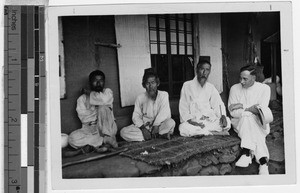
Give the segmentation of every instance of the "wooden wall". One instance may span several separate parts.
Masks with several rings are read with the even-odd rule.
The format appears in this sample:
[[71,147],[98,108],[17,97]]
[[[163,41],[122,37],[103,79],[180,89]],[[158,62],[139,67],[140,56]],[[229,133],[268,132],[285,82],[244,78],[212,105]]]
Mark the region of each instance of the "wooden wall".
[[[250,13],[227,13],[221,15],[222,37],[222,47],[224,51],[228,56],[228,75],[230,87],[235,84],[239,82],[239,71],[241,67],[245,65],[244,55],[243,55],[247,32],[248,26],[248,22],[250,17]],[[254,41],[257,46],[257,54],[261,60],[261,41],[267,37],[280,30],[280,21],[279,12],[270,12],[268,13],[260,13],[256,15],[256,19],[253,22],[253,29]],[[224,102],[227,103],[229,93],[229,89],[224,84],[223,88],[224,91],[221,96]],[[265,63],[266,70],[270,64]],[[268,71],[263,73],[268,74]],[[279,67],[282,65],[278,63]]]
[[118,68],[117,51],[115,48],[101,47],[94,46],[95,41],[106,43],[116,43],[115,33],[114,18],[113,16],[94,16],[90,17],[84,16],[78,17],[63,17],[63,27],[65,59],[66,87],[66,99],[61,100],[61,130],[65,133],[69,133],[81,127],[81,123],[77,116],[76,107],[76,103],[77,99],[80,95],[80,89],[88,84],[88,76],[91,71],[98,69],[102,70],[106,76],[106,87],[111,88],[114,94],[114,114],[117,119],[119,116],[119,121],[124,122],[123,125],[130,121],[131,117],[127,116],[132,113],[134,107],[121,108],[120,101],[118,73]]
[[[249,13],[227,13],[222,15],[222,46],[224,50],[228,55],[229,59],[228,63],[229,73],[229,81],[231,86],[239,81],[239,71],[241,67],[245,65],[244,55],[243,55],[247,32],[248,27],[248,23],[250,15]],[[279,12],[272,12],[268,13],[259,13],[256,18],[253,22],[253,35],[255,43],[257,46],[257,53],[260,59],[261,57],[261,41],[265,38],[280,30]],[[262,65],[268,65],[267,63]]]

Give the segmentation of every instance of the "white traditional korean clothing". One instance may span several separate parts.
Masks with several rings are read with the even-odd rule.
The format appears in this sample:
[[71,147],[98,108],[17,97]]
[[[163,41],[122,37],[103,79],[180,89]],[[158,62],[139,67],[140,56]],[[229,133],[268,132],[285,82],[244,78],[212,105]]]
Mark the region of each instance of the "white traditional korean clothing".
[[169,96],[167,92],[163,91],[158,91],[157,96],[155,101],[150,98],[146,92],[139,95],[136,100],[134,110],[132,117],[133,124],[129,126],[123,128],[120,133],[121,137],[127,141],[143,141],[144,139],[143,135],[140,129],[139,129],[142,125],[146,125],[146,128],[151,132],[153,126],[159,126],[159,134],[161,135],[169,133],[172,134],[175,126],[175,121],[171,117],[171,113],[169,103]]
[[[179,127],[180,135],[188,137],[198,135],[207,135],[218,132],[222,132],[228,134],[227,132],[230,128],[230,118],[226,117],[227,122],[227,126],[224,128],[221,127],[219,123],[222,115],[226,115],[226,110],[223,102],[216,88],[210,82],[206,82],[202,88],[196,77],[193,80],[185,82],[182,87],[180,99],[179,103],[179,107],[180,119],[181,123]],[[191,120],[195,122],[204,124],[204,128],[197,126],[192,125],[186,121]]]
[[104,136],[108,136],[115,139],[115,137],[117,130],[117,125],[116,125],[112,109],[113,105],[113,93],[109,88],[105,88],[103,92],[97,92],[93,91],[88,95],[84,94],[79,97],[77,101],[77,105],[76,109],[78,116],[82,123],[82,128],[74,131],[69,135],[69,143],[72,147],[77,148],[82,147],[86,145],[91,145],[95,147],[102,145]]

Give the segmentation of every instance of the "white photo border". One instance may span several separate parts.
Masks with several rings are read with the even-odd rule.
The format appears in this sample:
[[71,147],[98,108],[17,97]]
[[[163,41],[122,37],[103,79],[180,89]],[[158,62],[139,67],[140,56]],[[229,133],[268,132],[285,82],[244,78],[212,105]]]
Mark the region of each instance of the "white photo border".
[[[51,177],[47,180],[53,190],[71,190],[94,189],[113,189],[136,188],[162,188],[205,187],[260,185],[283,185],[296,183],[296,157],[295,134],[294,79],[293,49],[292,28],[292,11],[291,2],[248,2],[202,3],[192,3],[132,4],[99,5],[81,6],[52,6],[47,7],[46,32],[46,53],[47,61],[46,65],[47,73],[47,128],[48,134],[47,151],[47,165],[49,169],[47,177]],[[249,175],[237,176],[213,176],[179,177],[127,178],[83,179],[63,179],[62,175],[61,144],[60,145],[61,132],[59,67],[58,22],[58,17],[65,16],[112,15],[162,14],[169,13],[218,13],[241,12],[273,12],[280,11],[281,47],[282,66],[283,112],[285,133],[284,137],[285,149],[285,164],[286,174],[282,174],[266,176]]]

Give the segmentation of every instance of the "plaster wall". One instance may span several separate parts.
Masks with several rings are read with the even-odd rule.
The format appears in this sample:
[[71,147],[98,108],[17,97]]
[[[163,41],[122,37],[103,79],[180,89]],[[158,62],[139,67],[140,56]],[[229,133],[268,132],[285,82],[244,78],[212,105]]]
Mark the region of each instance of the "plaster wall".
[[222,65],[222,54],[221,47],[222,49],[221,32],[221,15],[219,14],[199,14],[198,16],[198,20],[199,24],[197,26],[199,29],[199,36],[198,41],[199,41],[198,45],[200,46],[199,50],[200,52],[200,56],[210,56],[210,61],[212,65],[210,76],[209,75],[208,81],[215,85],[215,86],[220,93],[223,91]]

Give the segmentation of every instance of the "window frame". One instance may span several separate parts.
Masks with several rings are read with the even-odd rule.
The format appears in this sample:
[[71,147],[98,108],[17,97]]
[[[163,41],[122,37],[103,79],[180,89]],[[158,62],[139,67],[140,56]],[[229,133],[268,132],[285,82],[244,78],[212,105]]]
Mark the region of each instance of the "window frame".
[[[158,64],[156,57],[160,56],[165,55],[166,57],[168,72],[168,77],[167,81],[161,81],[161,85],[167,85],[167,91],[171,99],[177,99],[180,97],[180,93],[174,93],[174,85],[179,83],[183,83],[188,80],[186,76],[187,69],[184,62],[184,58],[190,59],[190,56],[193,60],[195,55],[194,40],[194,21],[193,14],[165,14],[161,15],[148,15],[149,27],[149,31],[151,63],[152,68],[157,72],[158,68],[157,66]],[[173,73],[174,69],[173,65],[174,57],[172,56],[182,56],[181,62],[183,66],[183,80],[177,81],[173,80]],[[161,43],[166,44],[166,53],[164,54],[161,53]],[[175,30],[176,36],[176,43],[172,42],[171,37],[171,33],[174,33]],[[151,32],[156,31],[156,40],[151,40]],[[160,41],[161,38],[160,35],[161,32],[165,32],[165,37],[166,41]],[[151,18],[155,18],[156,27],[151,26]],[[160,23],[160,19],[164,19],[165,28],[161,28]],[[156,44],[157,53],[152,53],[152,46]],[[171,29],[171,21],[175,21],[175,29]],[[179,34],[183,34],[184,37],[183,42],[180,42]],[[176,44],[176,54],[172,52],[172,46]],[[179,27],[179,22],[183,22],[183,31]],[[180,51],[180,46],[184,46],[184,55]],[[191,36],[191,42],[188,43],[188,34],[192,35]],[[192,47],[191,48],[191,54],[188,54],[188,46]],[[190,31],[187,30],[187,24],[190,23]]]

